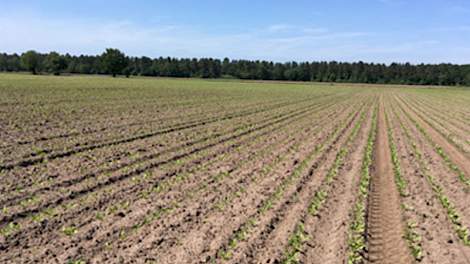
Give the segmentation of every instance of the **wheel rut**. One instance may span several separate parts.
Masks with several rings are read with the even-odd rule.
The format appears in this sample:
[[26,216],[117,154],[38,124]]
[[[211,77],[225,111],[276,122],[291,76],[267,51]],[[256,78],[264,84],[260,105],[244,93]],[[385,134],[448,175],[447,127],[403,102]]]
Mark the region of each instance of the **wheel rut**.
[[368,243],[368,257],[369,263],[391,264],[406,263],[413,263],[409,250],[403,238],[404,234],[400,206],[399,196],[394,181],[394,177],[385,119],[384,107],[381,101],[379,108],[377,134],[377,140],[374,152],[374,163],[371,180],[368,215],[367,237]]

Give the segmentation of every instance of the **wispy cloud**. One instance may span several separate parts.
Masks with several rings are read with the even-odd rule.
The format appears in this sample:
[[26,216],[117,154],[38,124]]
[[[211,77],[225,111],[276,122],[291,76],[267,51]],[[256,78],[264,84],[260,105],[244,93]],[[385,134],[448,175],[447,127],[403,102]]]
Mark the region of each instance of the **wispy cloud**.
[[470,30],[470,26],[464,25],[459,25],[461,26],[447,27],[438,27],[429,29],[429,31],[434,32],[469,32]]
[[448,13],[457,15],[470,14],[470,8],[466,7],[467,6],[457,5],[450,5],[444,9]]
[[267,30],[272,33],[276,33],[289,31],[289,30],[293,29],[293,26],[286,24],[276,24],[268,27]]
[[288,34],[315,35],[319,34],[326,33],[329,31],[328,29],[323,27],[305,26],[301,26],[289,24],[275,24],[267,27],[267,32],[275,34]]
[[[263,59],[279,61],[300,60],[327,60],[356,61],[360,60],[380,62],[404,61],[421,62],[439,62],[444,60],[462,62],[470,58],[469,50],[456,47],[451,52],[436,39],[419,39],[409,40],[394,37],[391,41],[379,33],[358,30],[354,31],[341,31],[315,25],[298,25],[286,23],[279,23],[237,32],[208,32],[190,25],[154,23],[143,25],[130,20],[103,20],[63,18],[62,19],[46,18],[33,14],[23,15],[5,14],[0,12],[0,52],[21,52],[31,49],[46,52],[53,50],[75,54],[98,54],[108,47],[117,47],[130,55],[137,56],[214,57],[222,58],[226,56],[237,59]],[[470,27],[462,26],[453,30],[470,30]]]
[[[191,57],[208,57],[206,56],[258,59],[287,60],[294,59],[314,59],[310,50],[314,46],[318,46],[318,41],[324,41],[325,45],[332,47],[338,46],[334,40],[343,42],[366,35],[360,32],[333,32],[325,28],[310,26],[302,26],[287,24],[277,24],[240,33],[207,33],[190,26],[178,25],[141,25],[128,20],[109,21],[93,20],[61,19],[51,19],[30,15],[26,18],[7,15],[1,15],[0,20],[0,34],[2,38],[0,45],[0,51],[19,52],[31,49],[35,49],[45,53],[52,50],[77,54],[84,53],[100,53],[107,47],[117,47],[132,55]],[[320,59],[323,54],[316,53],[316,58]]]
[[440,42],[436,40],[422,40],[418,41],[410,41],[398,43],[395,43],[378,47],[364,46],[358,50],[358,52],[372,54],[400,54],[410,52],[416,52],[423,49],[427,48],[434,47],[440,44]]
[[378,2],[383,4],[392,5],[400,5],[406,3],[402,0],[375,0]]

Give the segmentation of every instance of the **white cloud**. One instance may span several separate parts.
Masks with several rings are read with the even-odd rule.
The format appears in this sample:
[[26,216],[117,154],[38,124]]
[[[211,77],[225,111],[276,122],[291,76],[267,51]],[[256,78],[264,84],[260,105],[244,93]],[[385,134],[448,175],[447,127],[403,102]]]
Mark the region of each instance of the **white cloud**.
[[447,27],[441,27],[433,28],[429,29],[429,31],[434,32],[466,32],[470,31],[470,26],[464,25],[459,25],[461,26]]
[[427,48],[434,47],[440,44],[440,42],[436,40],[425,40],[421,41],[407,42],[398,43],[394,43],[389,45],[377,47],[364,46],[364,47],[357,51],[363,53],[376,54],[399,54],[409,52],[415,52]]
[[179,30],[176,26],[167,25],[151,28],[141,28],[129,21],[94,21],[67,19],[68,20],[61,20],[32,17],[27,18],[21,17],[14,17],[0,16],[0,33],[2,37],[0,44],[0,49],[12,52],[33,49],[42,51],[57,50],[62,52],[83,53],[94,53],[101,52],[105,47],[116,46],[125,49],[129,49],[134,46],[137,47],[144,47],[150,44],[162,45],[167,44],[172,42],[171,32]]
[[272,33],[276,33],[289,31],[289,30],[293,29],[293,26],[286,24],[277,24],[269,26],[267,30]]
[[462,15],[469,14],[470,12],[470,8],[464,6],[458,5],[451,5],[447,7],[446,6],[445,11],[451,14],[458,15]]
[[328,32],[328,29],[321,27],[315,27],[299,26],[288,24],[275,24],[267,27],[267,32],[271,33],[282,34],[286,34],[286,33],[290,34],[294,33],[295,34],[301,34],[308,35],[326,33]]
[[53,50],[75,54],[99,54],[107,47],[116,47],[131,55],[138,56],[144,55],[149,56],[204,57],[222,57],[227,56],[236,58],[283,60],[298,59],[303,60],[316,58],[321,59],[322,55],[309,49],[313,46],[320,46],[315,42],[329,40],[328,46],[335,47],[334,39],[343,41],[363,36],[356,32],[331,32],[325,28],[317,27],[304,27],[286,24],[279,24],[240,33],[230,33],[210,34],[190,26],[172,25],[162,25],[143,26],[127,20],[113,21],[66,19],[50,19],[32,15],[24,16],[13,16],[4,14],[0,16],[0,34],[2,38],[0,45],[0,50],[6,52],[20,52],[31,49],[46,52]]
[[306,27],[302,28],[302,30],[304,33],[310,34],[314,34],[327,33],[328,31],[328,29],[319,27]]
[[[470,59],[469,50],[456,47],[450,50],[436,40],[404,40],[396,36],[391,43],[382,35],[371,32],[355,31],[337,31],[327,28],[308,25],[304,26],[280,23],[239,33],[209,33],[193,26],[161,24],[141,25],[129,20],[111,21],[80,19],[55,19],[42,17],[32,14],[24,15],[4,14],[0,13],[0,52],[21,52],[32,49],[44,52],[55,50],[62,53],[83,54],[98,54],[108,47],[116,47],[133,56],[214,57],[222,58],[226,56],[235,59],[263,59],[279,61],[296,60],[300,61],[313,60],[363,61],[386,62],[398,61],[427,62],[451,61],[460,63]],[[462,26],[461,30],[468,29]]]
[[399,5],[404,4],[404,1],[402,0],[376,0],[379,2],[383,4],[392,5]]

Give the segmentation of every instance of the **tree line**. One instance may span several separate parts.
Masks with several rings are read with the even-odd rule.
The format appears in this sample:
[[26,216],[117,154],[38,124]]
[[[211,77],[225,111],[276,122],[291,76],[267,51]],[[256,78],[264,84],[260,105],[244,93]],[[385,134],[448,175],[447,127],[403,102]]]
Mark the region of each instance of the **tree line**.
[[306,81],[390,84],[437,85],[470,85],[470,65],[440,64],[423,64],[415,65],[407,63],[398,63],[386,64],[357,62],[353,63],[332,61],[328,62],[295,62],[277,63],[269,61],[238,60],[205,58],[196,59],[161,57],[157,58],[141,57],[129,57],[117,49],[107,49],[102,55],[74,55],[51,52],[46,54],[33,51],[28,51],[20,55],[0,53],[0,71],[12,72],[29,71],[34,74],[41,73],[48,73],[58,75],[62,73],[77,74],[104,74],[132,76],[192,77],[207,78],[234,78],[256,80]]

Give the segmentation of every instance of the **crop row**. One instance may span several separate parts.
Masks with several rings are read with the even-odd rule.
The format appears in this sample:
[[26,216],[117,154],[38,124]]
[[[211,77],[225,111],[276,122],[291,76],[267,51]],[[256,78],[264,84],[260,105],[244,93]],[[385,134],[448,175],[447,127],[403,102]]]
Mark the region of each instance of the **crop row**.
[[[275,206],[276,202],[282,198],[290,186],[295,185],[301,177],[302,178],[301,182],[308,181],[307,178],[312,176],[314,168],[318,167],[320,162],[324,161],[326,156],[331,150],[334,144],[345,131],[348,125],[340,129],[337,129],[327,140],[324,144],[318,145],[316,149],[309,153],[305,159],[301,162],[296,167],[287,178],[285,178],[270,196],[262,202],[257,213],[249,218],[234,234],[225,248],[218,252],[219,257],[224,258],[231,256],[230,252],[236,248],[236,246],[240,240],[244,240],[245,234],[247,233],[255,227],[255,225],[264,214]],[[320,153],[322,153],[316,160],[315,165],[307,165]],[[351,124],[352,119],[348,124]],[[297,190],[298,193],[301,190]]]
[[[165,153],[170,153],[176,151],[182,147],[186,147],[209,140],[213,140],[223,135],[219,133],[207,136],[202,133],[202,139],[192,139],[192,136],[190,141],[175,147],[170,147],[166,149],[162,152],[163,151],[158,151],[157,153],[143,156],[141,154],[135,157],[131,163],[127,162],[120,162],[117,168],[105,169],[101,172],[97,172],[88,174],[82,177],[76,178],[69,180],[62,181],[58,187],[65,187],[70,186],[77,183],[85,179],[95,178],[97,174],[104,173],[108,173],[120,168],[127,167],[133,163],[140,162],[160,156]],[[236,132],[244,127],[240,127],[230,130],[225,133],[232,133]],[[42,189],[46,188],[49,189],[54,186],[47,185],[43,185]],[[8,199],[14,201],[15,196],[9,195]],[[34,192],[29,188],[28,193],[32,194]],[[36,184],[41,184],[41,182],[36,182]],[[33,194],[37,194],[36,190]],[[26,185],[22,184],[23,188]],[[22,196],[20,192],[20,197]],[[3,202],[8,202],[7,200]],[[96,160],[94,163],[96,164]]]
[[[203,203],[205,204],[203,208],[196,209],[201,213],[198,216],[198,218],[201,217],[207,213],[203,213],[207,210],[206,206],[207,207],[211,208],[211,204],[215,206],[218,204],[220,205],[219,201],[220,202],[224,200],[224,198],[212,200],[213,199],[205,196],[209,195],[209,197],[213,197],[211,196],[215,195],[210,193],[206,194],[198,193],[197,195],[193,195],[191,192],[191,196],[201,197],[205,197],[211,200],[210,204],[207,204],[207,202]],[[244,177],[242,182],[239,181],[234,184],[234,186],[242,186],[246,184],[246,181]],[[239,194],[243,192],[243,189],[236,189],[232,191],[233,196],[234,195]],[[221,188],[219,187],[214,187],[216,186],[209,188],[209,192],[211,190],[217,190]],[[222,211],[226,208],[218,208],[217,211],[222,210]],[[251,180],[254,178],[251,176],[247,178],[245,178]],[[233,174],[231,173],[230,173],[229,177]],[[272,169],[268,169],[269,172]],[[257,175],[255,178],[259,178]],[[265,173],[260,172],[263,174]],[[251,173],[247,174],[250,175]],[[174,222],[173,224],[170,225],[174,225]],[[171,214],[174,215],[174,213]],[[196,221],[198,220],[193,220]]]
[[446,210],[448,218],[452,224],[457,235],[465,245],[470,246],[470,236],[469,229],[463,225],[461,219],[460,214],[457,210],[454,205],[446,195],[443,188],[436,179],[431,173],[429,169],[424,160],[424,157],[422,153],[415,142],[409,130],[398,116],[395,112],[395,114],[397,119],[404,134],[411,145],[414,154],[417,158],[420,167],[420,171],[425,177],[436,197],[440,202],[443,208]]
[[[192,122],[185,122],[170,127],[152,131],[148,131],[142,132],[137,135],[133,135],[130,137],[111,140],[93,144],[84,144],[80,147],[55,152],[51,150],[43,150],[44,153],[51,153],[49,154],[27,159],[8,164],[0,165],[0,170],[9,170],[15,167],[23,167],[32,165],[43,162],[43,161],[66,157],[78,153],[97,149],[109,146],[117,145],[160,135],[168,133],[197,127],[226,120],[230,120],[238,117],[242,117],[262,112],[269,112],[276,108],[282,107],[294,103],[281,103],[277,105],[259,109],[251,110],[251,109],[236,113],[231,113],[225,116],[199,120]],[[295,104],[299,104],[299,102],[295,102]]]
[[[149,114],[141,114],[133,115],[127,119],[133,118],[131,120],[142,119],[141,124],[133,128],[130,126],[124,125],[122,121],[118,122],[110,120],[106,120],[104,127],[106,130],[115,126],[119,129],[112,130],[105,133],[94,133],[92,129],[81,129],[76,132],[77,135],[71,138],[65,137],[66,141],[61,140],[42,144],[40,141],[32,146],[26,145],[15,146],[14,152],[5,157],[13,158],[26,151],[30,151],[23,154],[25,160],[30,156],[35,156],[49,154],[66,149],[88,146],[94,144],[98,144],[104,141],[110,141],[117,140],[128,137],[128,135],[143,134],[147,131],[150,133],[156,130],[166,130],[183,126],[200,123],[210,119],[218,118],[235,113],[247,113],[266,108],[274,107],[274,110],[278,104],[280,107],[282,103],[289,103],[289,101],[280,101],[282,102],[256,104],[243,107],[244,111],[240,111],[240,106],[237,106],[219,111],[209,110],[212,112],[188,114],[183,117],[176,118],[174,121],[170,122],[165,121],[165,116],[159,118],[153,121],[148,118]],[[121,116],[121,119],[125,119],[125,116]],[[119,125],[115,125],[117,122]],[[7,150],[1,150],[4,152]]]
[[444,163],[453,171],[457,174],[458,178],[467,188],[470,187],[470,178],[468,178],[462,170],[452,161],[448,155],[441,146],[438,145],[425,129],[421,126],[419,122],[415,119],[405,110],[400,106],[400,107],[405,114],[408,119],[415,125],[418,130],[426,139],[433,147],[436,153],[442,158]]
[[[332,187],[332,184],[352,149],[352,142],[356,139],[360,129],[363,127],[367,112],[362,112],[359,121],[356,122],[351,132],[337,154],[333,163],[329,168],[325,177],[320,185],[315,192],[308,206],[307,213],[311,216],[318,216],[320,211],[327,200]],[[304,244],[309,240],[309,238],[316,234],[309,234],[304,230],[305,214],[296,226],[296,227],[294,232],[289,239],[288,247],[285,250],[284,256],[281,262],[286,264],[299,263],[301,253],[304,248]]]
[[[229,141],[230,139],[234,139],[245,134],[247,134],[252,131],[254,131],[257,129],[248,127],[247,129],[239,131],[239,133],[229,137],[228,139],[225,139],[225,141]],[[259,126],[260,128],[267,127],[271,125],[272,124],[269,124],[282,119],[275,119],[275,121],[273,121],[267,124],[262,124]],[[135,172],[131,175],[137,175],[146,171],[149,168],[145,168],[143,169],[139,169],[138,172],[139,173]],[[63,186],[63,187],[67,187],[77,183],[79,182],[71,182],[70,184],[64,185]],[[95,183],[97,179],[95,175],[86,178],[92,178]],[[173,158],[174,161],[181,160],[182,156],[177,158]],[[126,173],[132,173],[133,171],[128,170],[130,171]],[[107,184],[102,184],[102,186],[107,186]],[[73,193],[67,195],[73,196]],[[211,145],[217,145],[217,143],[215,143]],[[284,120],[288,120],[284,117],[283,116]],[[172,150],[171,153],[174,153],[174,150]],[[48,206],[46,205],[47,206],[42,206],[44,207]],[[221,141],[220,139],[219,142]],[[131,176],[130,174],[129,177]],[[49,204],[51,203],[50,201]]]
[[362,162],[361,175],[360,175],[358,195],[353,207],[353,214],[349,232],[348,245],[348,253],[347,260],[349,264],[364,263],[364,253],[367,249],[366,228],[367,202],[369,195],[370,177],[371,179],[370,170],[372,163],[372,157],[376,139],[377,121],[377,108],[373,111],[371,131],[370,129],[367,141],[364,151],[364,156]]
[[[408,188],[408,183],[404,178],[402,174],[401,164],[400,159],[398,155],[397,149],[390,122],[388,115],[385,112],[385,116],[388,129],[388,134],[389,144],[395,178],[395,183],[401,197],[405,197],[409,195]],[[416,261],[421,261],[423,258],[423,251],[421,245],[422,237],[417,233],[418,225],[414,221],[408,220],[405,227],[405,239],[407,242],[412,255]],[[401,206],[402,210],[406,210],[408,207],[403,201]]]
[[[207,198],[217,194],[213,190],[220,190],[223,186],[219,185],[223,180],[225,181],[230,179],[237,174],[237,168],[241,166],[246,164],[247,168],[255,169],[254,163],[265,154],[269,157],[268,155],[269,153],[274,154],[270,151],[276,150],[283,142],[283,141],[274,143],[274,149],[271,145],[268,149],[259,151],[255,154],[258,156],[255,160],[248,159],[244,159],[240,162],[236,163],[236,167],[233,167],[228,170],[215,174],[214,177],[209,178],[205,181],[201,181],[196,187],[190,190],[184,191],[185,195],[180,198],[182,199],[176,199],[173,196],[172,200],[181,207],[184,200],[194,197],[203,197]],[[255,174],[257,178],[263,175],[269,171],[269,167],[273,165],[272,163],[266,163],[261,169],[261,175]],[[215,206],[217,206],[219,210],[222,210],[224,203],[228,202],[227,199],[220,198],[218,201],[214,201]],[[251,176],[247,177],[243,177],[242,179],[243,181],[252,180],[256,180]],[[232,194],[234,195],[240,195],[245,191],[241,188],[240,190]],[[281,156],[277,156],[273,161],[275,164],[279,161],[283,154]],[[200,192],[208,190],[206,191],[212,191],[212,193],[205,194]],[[148,224],[153,221],[145,221],[145,217],[143,223]],[[237,182],[235,186],[244,185],[240,182]],[[212,206],[209,204],[205,204],[205,207],[209,208]],[[122,229],[121,227],[121,231],[128,232],[125,230],[129,228]],[[157,187],[157,190],[162,190],[162,189]],[[251,175],[254,173],[252,172],[247,175]]]
[[[167,105],[155,104],[155,106],[143,104],[145,107],[145,112],[138,110],[136,115],[134,111],[126,113],[125,111],[129,109],[129,106],[123,107],[124,112],[114,107],[105,112],[96,112],[90,113],[90,118],[78,118],[72,113],[58,117],[52,116],[46,118],[53,120],[62,120],[55,123],[47,122],[49,129],[48,134],[44,135],[42,131],[33,130],[37,124],[31,124],[30,127],[26,126],[25,121],[21,121],[26,134],[20,134],[26,139],[17,139],[17,144],[22,145],[26,145],[46,141],[69,138],[77,136],[81,136],[115,130],[134,126],[138,126],[146,124],[161,123],[168,125],[175,121],[181,122],[185,120],[192,121],[194,118],[202,116],[209,117],[212,115],[219,115],[221,111],[234,111],[240,108],[239,102],[236,101],[237,97],[222,98],[209,100],[205,100],[202,107],[200,100]],[[259,102],[242,105],[244,110],[259,105]],[[147,116],[152,113],[158,113],[158,117],[152,119]],[[132,117],[131,122],[121,121],[126,117]],[[179,112],[185,112],[190,113],[182,118]],[[49,109],[44,109],[45,113],[55,113]],[[276,101],[263,101],[262,104],[268,104]],[[231,102],[238,102],[233,105],[226,105]],[[55,132],[56,128],[64,132]],[[72,124],[63,123],[66,121],[72,122]],[[181,105],[185,107],[177,107]],[[10,147],[18,147],[16,145]],[[75,113],[75,110],[70,111]],[[142,101],[140,105],[142,108]]]
[[424,117],[423,113],[420,113],[418,109],[414,106],[408,102],[402,99],[400,100],[414,113],[422,120],[433,129],[436,131],[450,143],[460,151],[463,153],[468,154],[467,150],[465,148],[461,143],[457,142],[454,138],[450,133],[446,132],[446,130],[449,126],[445,126],[438,120],[428,115]]

